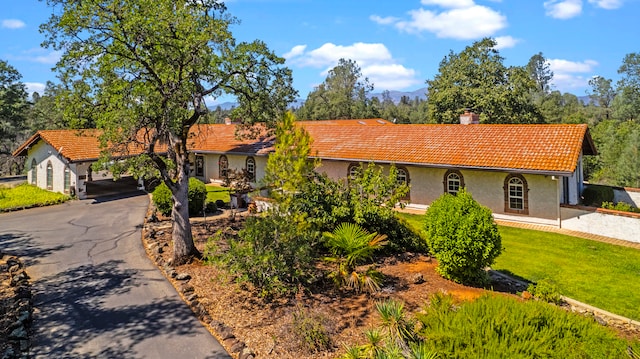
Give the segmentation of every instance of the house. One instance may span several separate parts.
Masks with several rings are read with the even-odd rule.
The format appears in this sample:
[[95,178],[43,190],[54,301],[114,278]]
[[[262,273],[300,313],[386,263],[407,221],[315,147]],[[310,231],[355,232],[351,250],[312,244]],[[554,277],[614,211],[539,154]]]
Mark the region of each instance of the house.
[[[423,209],[445,192],[454,193],[466,187],[480,203],[490,208],[496,217],[546,224],[559,224],[561,204],[578,204],[583,187],[583,156],[597,154],[586,124],[538,125],[493,125],[477,124],[477,116],[467,112],[461,116],[461,124],[452,125],[416,124],[395,124],[379,119],[322,121],[299,121],[313,138],[312,154],[322,161],[318,171],[325,172],[333,179],[345,178],[362,163],[373,162],[387,168],[394,164],[398,170],[398,180],[410,184],[410,192],[406,199],[408,205]],[[206,182],[221,182],[230,169],[245,169],[256,183],[263,177],[268,155],[273,149],[273,138],[265,134],[251,140],[236,138],[236,125],[230,124],[194,125],[189,145],[191,151],[192,175]],[[42,130],[20,148],[15,154],[28,154],[29,179],[38,185],[59,191],[67,189],[66,172],[57,171],[68,163],[69,172],[75,174],[84,172],[89,158],[80,160],[69,147],[82,142],[77,139],[63,145],[60,139],[53,140],[50,133]],[[51,184],[41,171],[50,161],[55,178],[65,178],[64,185]],[[82,182],[88,178],[73,177],[80,193]],[[69,161],[59,161],[53,158],[60,155]]]
[[[102,133],[100,129],[66,130],[45,130],[39,131],[28,139],[13,152],[13,156],[26,156],[27,182],[44,189],[78,196],[80,199],[87,198],[91,186],[96,187],[113,185],[113,175],[105,170],[95,172],[91,165],[99,159],[101,151],[99,138]],[[126,148],[120,149],[121,153],[113,153],[113,158],[120,158],[134,156],[141,153],[143,149],[139,146],[131,144]],[[166,146],[158,146],[158,152],[166,151]]]

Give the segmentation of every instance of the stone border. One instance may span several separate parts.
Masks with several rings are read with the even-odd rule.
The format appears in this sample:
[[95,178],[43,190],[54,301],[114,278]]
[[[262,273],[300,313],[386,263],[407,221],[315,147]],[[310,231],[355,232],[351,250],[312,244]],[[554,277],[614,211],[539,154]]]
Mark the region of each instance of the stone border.
[[222,322],[215,319],[200,302],[193,286],[189,283],[191,276],[187,273],[180,273],[176,272],[169,262],[164,260],[161,254],[166,250],[167,244],[161,245],[156,238],[156,234],[162,234],[166,230],[171,230],[171,226],[153,227],[152,223],[156,222],[155,209],[150,195],[150,200],[142,231],[141,241],[149,258],[173,286],[183,300],[190,308],[203,325],[220,343],[230,355],[238,359],[255,359],[257,355],[253,350],[247,347],[245,343],[240,340],[236,337],[232,328]]
[[0,252],[0,281],[9,280],[9,287],[13,289],[13,301],[8,309],[8,315],[2,318],[2,322],[9,321],[10,323],[7,329],[7,337],[8,347],[0,354],[2,359],[24,358],[28,358],[31,345],[31,329],[33,309],[33,297],[29,277],[25,271],[23,262],[17,257]]

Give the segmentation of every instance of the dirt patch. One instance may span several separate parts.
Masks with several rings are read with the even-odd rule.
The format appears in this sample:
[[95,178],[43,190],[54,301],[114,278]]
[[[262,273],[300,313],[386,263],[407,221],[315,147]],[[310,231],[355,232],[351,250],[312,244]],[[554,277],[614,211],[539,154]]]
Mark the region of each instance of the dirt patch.
[[[435,272],[437,261],[425,255],[406,253],[381,259],[377,264],[386,279],[381,290],[373,295],[341,291],[329,286],[311,292],[303,290],[293,298],[267,301],[255,294],[250,285],[237,283],[224,272],[213,266],[197,261],[175,268],[164,265],[168,277],[188,301],[196,301],[195,307],[201,306],[209,314],[201,317],[228,350],[235,344],[224,331],[227,327],[232,328],[234,337],[250,348],[250,353],[260,358],[329,358],[336,357],[343,352],[344,345],[352,345],[364,341],[363,330],[376,325],[375,303],[390,298],[400,299],[404,303],[408,313],[418,310],[427,303],[431,295],[442,292],[451,294],[457,301],[472,300],[489,291],[483,289],[468,287],[444,279]],[[331,350],[311,354],[303,349],[292,332],[293,314],[301,310],[322,320],[331,336]],[[169,222],[147,224],[147,248],[151,257],[161,264],[167,262],[171,256],[170,231]],[[219,230],[238,230],[242,225],[242,216],[233,222],[223,216],[213,221],[193,224],[194,240],[198,249],[203,250],[209,238]],[[223,328],[223,334],[216,333],[215,327]],[[191,278],[182,281],[175,278]]]

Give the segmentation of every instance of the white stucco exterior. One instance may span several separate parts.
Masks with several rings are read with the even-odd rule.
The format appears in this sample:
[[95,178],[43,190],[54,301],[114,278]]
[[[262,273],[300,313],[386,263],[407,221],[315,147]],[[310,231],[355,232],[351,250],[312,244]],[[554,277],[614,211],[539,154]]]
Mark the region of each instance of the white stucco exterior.
[[[58,151],[44,141],[39,141],[29,150],[26,162],[28,183],[34,184],[41,188],[62,193],[70,193],[71,187],[75,187],[77,182],[77,167],[74,163],[69,163],[59,155]],[[65,189],[65,169],[68,169],[68,175],[69,187]],[[31,166],[34,160],[36,165],[35,169]],[[48,174],[48,167],[50,172],[49,177],[50,181],[47,180]]]
[[[505,179],[512,173],[508,172],[457,169],[462,175],[465,187],[479,203],[489,208],[496,214],[523,218],[534,217],[547,220],[543,223],[555,223],[560,215],[559,211],[561,184],[561,177],[537,174],[522,174],[527,184],[527,204],[528,214],[516,214],[505,211]],[[411,166],[397,166],[406,169],[409,173],[410,195],[409,200],[410,204],[418,207],[427,206],[439,197],[445,192],[445,175],[448,169]],[[318,170],[327,174],[331,179],[346,178],[349,166],[354,162],[323,160]],[[574,193],[578,190],[574,187],[570,190]],[[388,164],[383,166],[385,170],[389,168]]]

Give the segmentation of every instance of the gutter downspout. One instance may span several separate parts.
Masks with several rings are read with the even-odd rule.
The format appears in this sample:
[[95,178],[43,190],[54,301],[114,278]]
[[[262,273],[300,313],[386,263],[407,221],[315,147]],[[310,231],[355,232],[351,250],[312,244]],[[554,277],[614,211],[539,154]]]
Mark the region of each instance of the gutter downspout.
[[556,181],[556,196],[557,218],[557,222],[558,228],[562,228],[561,208],[560,203],[561,205],[561,187],[560,187],[562,182],[559,177],[555,176],[551,176],[552,180]]

